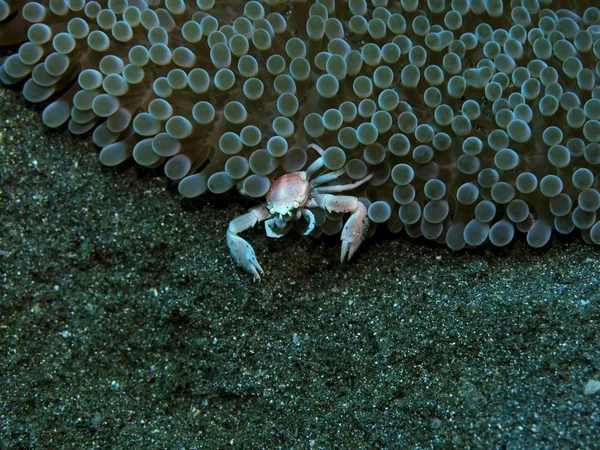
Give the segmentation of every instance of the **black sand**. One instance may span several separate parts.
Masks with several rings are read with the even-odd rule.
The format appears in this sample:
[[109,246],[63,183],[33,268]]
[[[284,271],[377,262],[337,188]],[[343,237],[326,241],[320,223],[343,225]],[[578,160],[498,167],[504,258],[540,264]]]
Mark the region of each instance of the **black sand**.
[[165,178],[130,165],[117,169],[102,168],[90,138],[75,138],[63,130],[51,131],[40,123],[41,108],[27,104],[16,90],[0,90],[0,447],[9,449],[220,448],[258,449],[461,448],[507,449],[600,448],[600,393],[584,395],[586,382],[600,378],[600,248],[585,245],[579,238],[554,239],[547,248],[535,251],[519,240],[502,251],[491,249],[453,253],[447,249],[388,235],[366,241],[350,264],[339,264],[339,238],[318,240],[291,235],[279,240],[268,239],[260,228],[243,235],[253,244],[267,277],[258,284],[234,265],[224,241],[227,222],[253,204],[232,196],[208,196],[185,202]]

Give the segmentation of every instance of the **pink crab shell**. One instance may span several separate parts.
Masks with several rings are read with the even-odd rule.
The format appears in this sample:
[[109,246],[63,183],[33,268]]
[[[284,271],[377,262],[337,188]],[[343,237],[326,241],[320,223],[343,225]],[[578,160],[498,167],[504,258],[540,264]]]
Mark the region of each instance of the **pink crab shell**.
[[309,198],[311,189],[309,183],[306,179],[306,175],[302,172],[293,172],[281,176],[272,183],[266,197],[268,208],[276,213],[285,214],[294,209],[304,206]]

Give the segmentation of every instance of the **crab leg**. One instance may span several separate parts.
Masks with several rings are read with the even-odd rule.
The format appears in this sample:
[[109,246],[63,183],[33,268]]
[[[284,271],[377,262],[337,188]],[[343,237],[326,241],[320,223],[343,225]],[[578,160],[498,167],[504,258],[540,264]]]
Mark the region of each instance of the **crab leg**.
[[316,172],[322,168],[324,164],[322,157],[318,157],[304,172],[305,173],[307,178],[309,178]]
[[[318,194],[333,193],[345,191],[354,189],[359,186],[370,180],[373,176],[373,174],[369,174],[369,175],[351,184],[339,185],[326,186],[316,187],[313,191]],[[315,181],[320,179],[326,176],[325,174],[321,177],[316,177]],[[326,180],[326,182],[331,180]]]
[[320,146],[315,143],[310,143],[309,145],[308,143],[307,149],[312,149],[316,151],[319,155],[323,155],[324,151]]
[[255,280],[260,280],[260,275],[264,273],[256,258],[255,253],[251,245],[245,240],[237,235],[238,234],[272,217],[272,216],[264,205],[253,209],[246,213],[232,220],[229,224],[227,232],[227,243],[230,250],[231,254],[236,262],[253,276]]
[[302,217],[306,220],[308,224],[307,229],[302,233],[305,235],[309,235],[314,229],[315,223],[315,219],[314,215],[311,210],[306,209],[302,209],[301,214]]
[[309,178],[316,172],[322,168],[324,164],[322,157],[324,151],[321,147],[313,143],[308,145],[308,148],[311,148],[319,153],[320,157],[315,160],[305,171],[306,177]]
[[340,169],[340,170],[321,175],[315,178],[311,181],[311,186],[317,186],[326,183],[335,179],[346,173],[345,169]]

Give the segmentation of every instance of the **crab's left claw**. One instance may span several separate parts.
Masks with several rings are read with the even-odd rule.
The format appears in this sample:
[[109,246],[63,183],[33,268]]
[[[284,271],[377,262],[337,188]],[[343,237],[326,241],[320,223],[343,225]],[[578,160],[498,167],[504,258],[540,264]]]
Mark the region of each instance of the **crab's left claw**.
[[330,212],[336,212],[343,213],[350,212],[351,216],[347,221],[343,229],[341,237],[342,241],[341,255],[340,260],[343,262],[350,259],[364,240],[368,229],[369,221],[367,214],[367,209],[363,203],[359,201],[357,197],[349,196],[337,196],[329,194],[319,194],[315,196],[316,204]]
[[356,251],[363,241],[367,233],[369,222],[366,207],[359,200],[355,198],[356,202],[355,203],[356,208],[344,226],[341,237],[342,241],[341,254],[340,261],[343,262],[350,259]]
[[270,214],[265,207],[260,207],[251,210],[247,213],[232,220],[229,225],[227,232],[227,243],[232,256],[237,263],[253,276],[255,280],[260,280],[260,275],[265,274],[257,260],[252,246],[245,240],[237,235],[238,234],[269,218]]

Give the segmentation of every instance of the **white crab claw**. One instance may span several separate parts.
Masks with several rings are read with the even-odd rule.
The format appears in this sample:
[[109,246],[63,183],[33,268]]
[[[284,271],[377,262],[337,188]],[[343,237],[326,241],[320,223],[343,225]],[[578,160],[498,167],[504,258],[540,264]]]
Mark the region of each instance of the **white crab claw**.
[[264,272],[257,260],[252,246],[244,239],[228,231],[227,236],[227,243],[230,250],[231,254],[237,263],[253,276],[255,280],[259,281]]
[[343,262],[350,259],[364,240],[367,233],[369,221],[367,215],[366,207],[361,203],[357,201],[357,209],[350,217],[347,221],[343,229],[341,237],[342,242],[341,249],[341,254],[340,261]]

